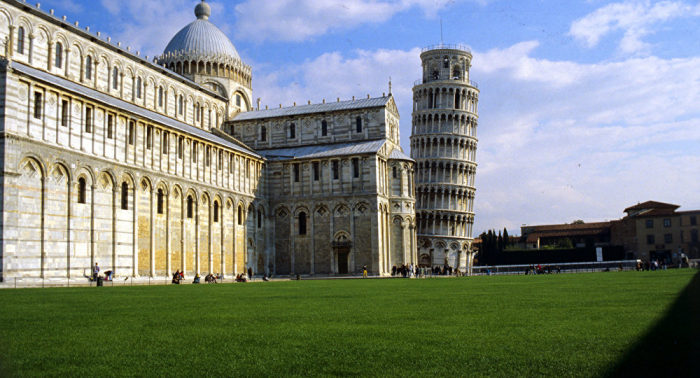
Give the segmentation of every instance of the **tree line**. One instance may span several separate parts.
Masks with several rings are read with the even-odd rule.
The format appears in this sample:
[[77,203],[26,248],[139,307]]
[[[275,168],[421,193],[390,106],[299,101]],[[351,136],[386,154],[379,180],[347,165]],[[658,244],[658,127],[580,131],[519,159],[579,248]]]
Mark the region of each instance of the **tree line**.
[[500,254],[511,245],[507,229],[504,227],[503,232],[494,230],[488,230],[488,232],[484,232],[480,235],[481,241],[481,245],[478,256],[480,266],[481,265],[493,265],[498,264]]

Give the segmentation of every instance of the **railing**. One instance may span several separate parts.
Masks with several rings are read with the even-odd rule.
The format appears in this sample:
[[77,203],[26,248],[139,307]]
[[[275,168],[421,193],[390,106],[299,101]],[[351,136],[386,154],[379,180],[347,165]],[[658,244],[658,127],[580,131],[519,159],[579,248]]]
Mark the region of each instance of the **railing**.
[[[466,83],[467,81],[460,79],[419,79],[414,82],[414,86],[416,86],[429,83],[443,83],[447,84],[462,83]],[[478,84],[472,80],[468,80],[469,85],[470,85],[475,88],[478,89]]]
[[[595,262],[563,263],[541,264],[543,268],[544,274],[571,273],[581,273],[611,271],[618,271],[621,266],[623,271],[636,270],[637,260],[621,260],[619,261]],[[533,266],[531,263],[526,265],[512,265],[490,266],[476,266],[472,267],[472,275],[515,275],[538,274],[531,270]]]
[[446,44],[441,44],[437,45],[433,45],[423,48],[421,52],[422,53],[433,50],[449,49],[456,50],[460,50],[471,54],[471,49],[467,46],[462,45]]

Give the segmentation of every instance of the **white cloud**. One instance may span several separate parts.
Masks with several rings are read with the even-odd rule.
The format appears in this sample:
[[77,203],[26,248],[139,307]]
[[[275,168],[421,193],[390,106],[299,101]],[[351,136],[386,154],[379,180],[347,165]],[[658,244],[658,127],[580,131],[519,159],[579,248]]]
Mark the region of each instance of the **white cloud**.
[[692,5],[679,1],[670,1],[652,2],[648,0],[632,0],[620,3],[609,4],[582,18],[572,23],[569,34],[589,47],[595,47],[605,35],[615,31],[622,31],[623,35],[619,47],[620,51],[626,54],[647,53],[651,47],[648,43],[642,42],[642,38],[655,32],[654,25],[683,17],[700,16],[700,6]]
[[294,0],[269,0],[262,2],[258,0],[248,0],[234,7],[238,14],[237,37],[262,41],[266,40],[301,41],[333,31],[354,28],[364,24],[369,24],[385,22],[397,13],[402,12],[414,7],[421,8],[428,17],[434,17],[438,11],[449,6],[455,2],[470,1],[483,4],[489,0]]

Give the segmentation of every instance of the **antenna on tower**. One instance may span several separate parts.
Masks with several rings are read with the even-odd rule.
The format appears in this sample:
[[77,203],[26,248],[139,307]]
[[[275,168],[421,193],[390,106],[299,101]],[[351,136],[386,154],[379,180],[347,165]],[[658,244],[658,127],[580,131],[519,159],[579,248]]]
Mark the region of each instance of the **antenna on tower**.
[[443,44],[443,26],[442,19],[440,19],[440,23],[441,35],[441,47]]
[[389,92],[388,92],[390,96],[392,93],[392,80],[390,75],[389,82]]

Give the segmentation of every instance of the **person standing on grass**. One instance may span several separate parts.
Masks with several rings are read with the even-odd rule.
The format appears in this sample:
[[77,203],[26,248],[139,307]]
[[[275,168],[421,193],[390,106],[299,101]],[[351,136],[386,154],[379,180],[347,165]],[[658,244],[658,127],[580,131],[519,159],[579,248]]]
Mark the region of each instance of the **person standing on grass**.
[[97,262],[96,264],[95,262],[95,266],[93,268],[93,281],[97,281],[98,276],[100,271],[100,269]]
[[252,280],[252,276],[253,272],[252,267],[249,267],[248,270],[248,276],[250,280]]
[[367,266],[365,265],[363,265],[363,278],[367,278]]

